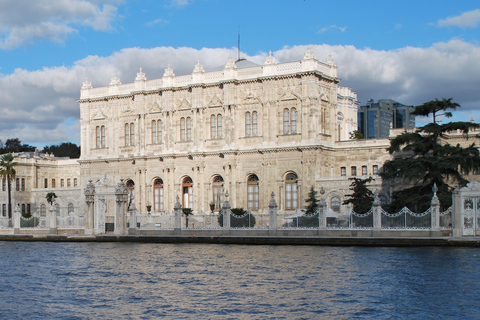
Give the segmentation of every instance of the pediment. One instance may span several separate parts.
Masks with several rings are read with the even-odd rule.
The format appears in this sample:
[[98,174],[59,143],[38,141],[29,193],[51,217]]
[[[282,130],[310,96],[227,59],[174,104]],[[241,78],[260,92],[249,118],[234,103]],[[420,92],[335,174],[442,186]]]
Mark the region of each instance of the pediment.
[[191,103],[184,98],[182,100],[178,99],[176,100],[177,110],[180,110],[191,109]]
[[93,115],[91,118],[93,120],[104,120],[108,118],[106,114],[99,108]]
[[210,101],[208,104],[208,107],[220,107],[224,105],[224,103],[219,97],[215,95]]
[[148,112],[151,113],[158,113],[163,111],[159,104],[157,103],[159,102],[154,102],[154,103],[149,105],[148,108]]

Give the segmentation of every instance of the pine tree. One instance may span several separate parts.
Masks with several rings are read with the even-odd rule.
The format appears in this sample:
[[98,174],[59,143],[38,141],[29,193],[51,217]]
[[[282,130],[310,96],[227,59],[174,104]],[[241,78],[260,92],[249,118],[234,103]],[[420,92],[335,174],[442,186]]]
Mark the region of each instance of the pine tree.
[[428,209],[433,193],[432,188],[435,183],[438,188],[438,195],[441,205],[445,209],[451,205],[452,200],[451,193],[456,184],[463,187],[468,181],[461,175],[461,170],[469,172],[480,163],[479,147],[473,143],[466,147],[450,145],[447,140],[449,132],[461,131],[466,137],[471,129],[480,127],[478,123],[464,122],[450,122],[442,125],[437,122],[437,117],[442,116],[449,118],[453,114],[445,110],[460,108],[458,104],[444,98],[445,99],[431,101],[416,107],[412,114],[423,116],[432,115],[433,122],[419,128],[414,132],[406,132],[392,139],[388,150],[390,154],[394,155],[394,159],[386,162],[384,166],[384,172],[380,174],[385,181],[394,182],[396,189],[393,193],[392,210],[397,210],[405,206],[416,211]]
[[365,185],[375,179],[371,177],[365,179],[355,178],[356,177],[348,179],[353,181],[348,189],[354,192],[346,197],[350,197],[342,203],[345,204],[353,204],[353,210],[358,213],[366,213],[371,209],[374,198],[374,195],[370,189]]
[[314,188],[313,186],[312,186],[308,194],[308,198],[304,201],[307,203],[306,213],[304,214],[314,214],[317,209],[319,200],[317,198],[317,192]]

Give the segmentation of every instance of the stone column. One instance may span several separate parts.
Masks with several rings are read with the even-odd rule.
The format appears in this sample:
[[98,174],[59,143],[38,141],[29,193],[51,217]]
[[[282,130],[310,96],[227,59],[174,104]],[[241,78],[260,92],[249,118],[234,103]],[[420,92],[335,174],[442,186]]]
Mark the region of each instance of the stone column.
[[116,200],[114,233],[121,235],[125,234],[126,230],[126,208],[128,201],[128,189],[122,178],[121,181],[117,185],[115,189],[115,200]]
[[326,212],[327,204],[324,198],[325,191],[323,187],[321,187],[320,192],[321,197],[320,198],[318,205],[318,209],[319,215],[318,220],[319,218],[319,230],[325,229],[326,227]]
[[462,237],[463,235],[464,220],[463,213],[463,202],[461,192],[458,187],[452,191],[452,195],[453,199],[452,200],[452,233],[453,237]]
[[381,216],[382,218],[381,209],[381,202],[378,195],[378,191],[375,191],[373,205],[373,229],[376,230],[380,230],[381,228]]
[[179,201],[179,197],[177,194],[176,201],[174,208],[174,235],[181,235],[181,223],[182,213],[182,209],[181,205]]
[[87,209],[88,211],[86,217],[85,234],[92,234],[94,229],[94,216],[95,214],[94,209],[95,187],[92,182],[92,180],[89,180],[89,182],[85,188],[84,190],[85,200],[87,205]]
[[52,234],[57,234],[57,220],[55,207],[55,203],[56,202],[52,201],[51,206],[50,204],[48,215],[49,233]]
[[13,219],[13,224],[14,234],[18,234],[20,229],[20,216],[21,218],[20,208],[18,204],[14,207],[12,219]]
[[222,204],[223,224],[223,233],[224,235],[228,235],[230,232],[230,218],[231,208],[230,204],[228,200],[229,195],[228,190],[225,195],[225,201],[223,205]]
[[432,189],[433,193],[433,196],[431,202],[431,230],[434,231],[439,231],[440,229],[440,215],[439,213],[440,203],[436,193],[438,189],[435,183]]
[[271,200],[269,204],[269,235],[272,236],[276,236],[277,232],[277,209],[278,207],[274,197],[274,192],[272,192],[271,195]]

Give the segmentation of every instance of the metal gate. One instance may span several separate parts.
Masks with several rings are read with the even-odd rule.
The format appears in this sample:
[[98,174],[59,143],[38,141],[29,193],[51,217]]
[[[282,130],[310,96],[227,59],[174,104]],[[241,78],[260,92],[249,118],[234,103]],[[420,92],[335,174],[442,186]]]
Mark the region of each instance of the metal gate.
[[469,197],[463,199],[463,236],[480,236],[480,197]]

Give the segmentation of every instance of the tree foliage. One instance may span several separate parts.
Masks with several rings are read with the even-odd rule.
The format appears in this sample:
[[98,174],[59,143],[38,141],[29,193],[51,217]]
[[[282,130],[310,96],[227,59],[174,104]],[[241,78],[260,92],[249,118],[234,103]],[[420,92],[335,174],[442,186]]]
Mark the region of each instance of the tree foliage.
[[375,180],[371,177],[363,179],[354,177],[348,179],[352,181],[352,182],[349,188],[353,193],[348,195],[349,199],[346,199],[343,203],[344,205],[349,204],[353,204],[353,210],[358,213],[364,213],[368,212],[371,208],[374,200],[374,195],[372,191],[368,189],[367,184]]
[[308,194],[308,198],[304,200],[307,204],[305,215],[306,213],[307,215],[315,213],[318,207],[318,203],[319,201],[317,198],[317,192],[314,188],[313,186],[312,186]]
[[55,155],[57,157],[69,157],[73,159],[75,158],[79,158],[80,156],[80,147],[73,143],[69,142],[63,142],[62,144],[56,145],[46,146],[43,148],[43,152],[47,153],[51,153]]
[[[384,172],[380,174],[384,180],[394,182],[397,187],[405,184],[405,188],[398,188],[394,190],[391,209],[399,209],[406,206],[413,210],[423,210],[429,207],[433,193],[432,188],[435,183],[438,188],[437,194],[443,209],[451,205],[451,193],[456,184],[463,187],[468,181],[461,175],[461,170],[468,172],[480,163],[479,147],[473,143],[466,147],[458,145],[450,145],[447,140],[449,132],[458,130],[466,136],[471,129],[480,127],[479,124],[468,122],[451,122],[443,124],[437,123],[437,116],[452,117],[451,113],[445,110],[454,109],[460,107],[457,103],[453,103],[450,99],[435,100],[416,107],[413,114],[424,116],[432,115],[433,122],[419,128],[414,132],[406,132],[392,139],[388,152],[396,157],[384,164]],[[443,111],[442,115],[437,113]]]
[[36,147],[35,146],[31,146],[27,144],[22,144],[22,142],[17,138],[10,138],[5,141],[5,143],[3,143],[0,139],[0,154],[12,153],[17,152],[30,152],[35,151]]
[[0,159],[0,177],[7,182],[8,204],[8,218],[12,218],[12,213],[11,192],[11,181],[15,178],[16,172],[15,167],[17,163],[13,161],[15,157],[11,154],[4,154]]
[[350,139],[355,140],[360,140],[365,139],[365,138],[361,131],[360,130],[356,130],[351,132],[350,133]]

